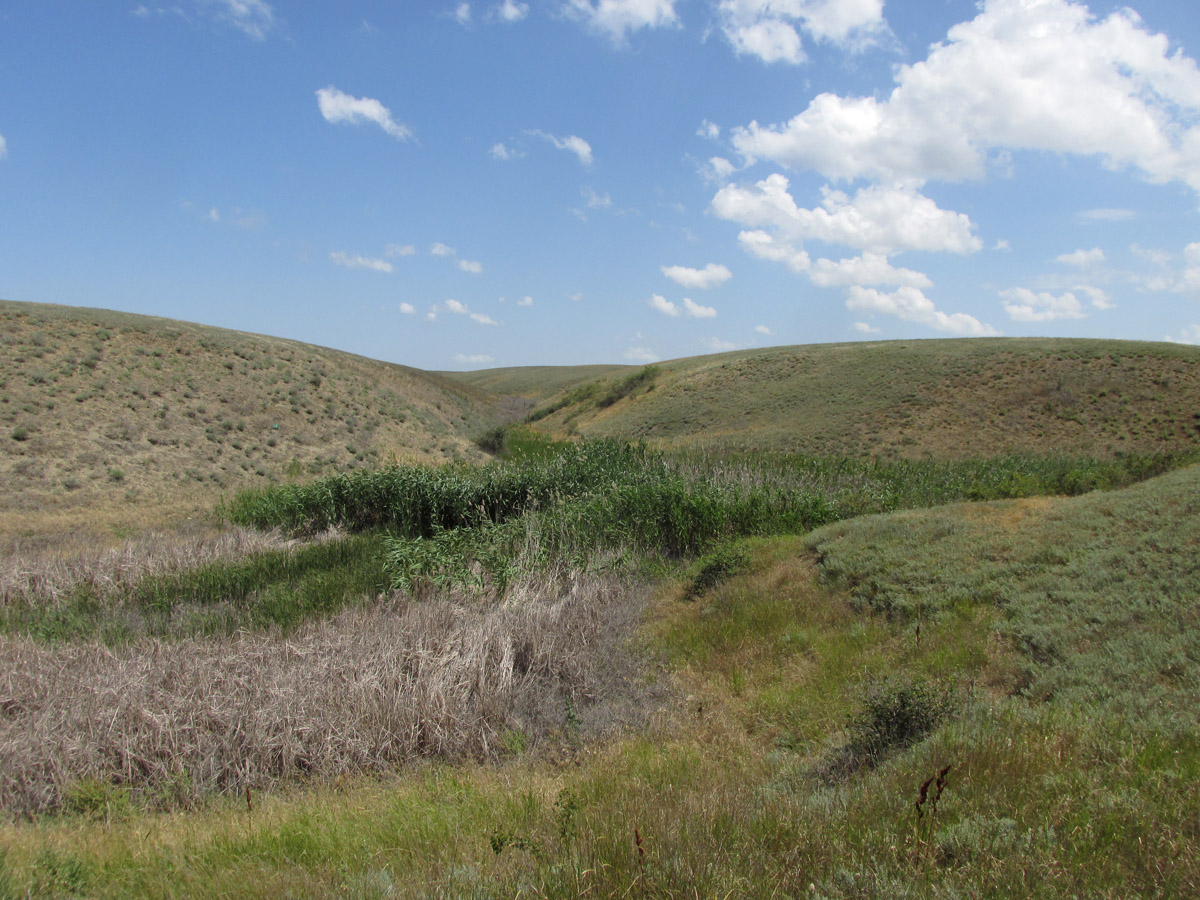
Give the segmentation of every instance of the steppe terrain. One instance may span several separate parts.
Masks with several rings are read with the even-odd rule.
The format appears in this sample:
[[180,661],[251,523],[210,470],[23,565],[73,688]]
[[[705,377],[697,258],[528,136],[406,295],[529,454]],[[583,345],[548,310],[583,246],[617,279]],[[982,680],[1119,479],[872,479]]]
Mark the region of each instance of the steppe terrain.
[[435,374],[270,337],[99,310],[0,302],[0,897],[669,897],[942,898],[1193,897],[1200,885],[1200,347],[1120,341],[981,339],[779,347],[631,366],[536,367]]

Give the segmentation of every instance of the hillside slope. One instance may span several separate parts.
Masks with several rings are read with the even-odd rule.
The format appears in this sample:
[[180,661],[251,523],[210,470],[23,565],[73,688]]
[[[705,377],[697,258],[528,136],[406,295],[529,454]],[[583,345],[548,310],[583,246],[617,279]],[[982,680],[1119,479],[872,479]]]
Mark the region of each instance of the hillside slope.
[[470,438],[492,423],[497,410],[489,394],[437,375],[293,341],[157,318],[98,310],[0,301],[0,534],[17,535],[35,529],[36,521],[65,511],[64,525],[77,518],[143,521],[208,507],[225,491],[253,484],[343,470],[389,461],[439,461],[480,457]]
[[533,411],[538,427],[557,434],[640,438],[668,447],[699,446],[728,449],[776,449],[821,454],[961,458],[1010,453],[1063,453],[1114,456],[1126,452],[1161,452],[1195,448],[1200,442],[1200,348],[1173,344],[1098,340],[1012,338],[814,345],[743,351],[669,361],[646,370],[641,381],[623,372],[565,390]]

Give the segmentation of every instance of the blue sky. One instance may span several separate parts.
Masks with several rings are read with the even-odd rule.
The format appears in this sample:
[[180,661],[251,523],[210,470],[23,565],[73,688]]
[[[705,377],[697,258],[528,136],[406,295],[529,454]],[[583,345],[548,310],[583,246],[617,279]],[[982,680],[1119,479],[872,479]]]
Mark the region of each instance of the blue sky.
[[146,313],[294,338],[427,369],[650,361],[731,349],[812,342],[989,335],[1054,335],[1200,342],[1200,23],[1194,0],[1091,1],[1047,0],[512,0],[304,3],[281,0],[168,0],[77,2],[0,2],[0,297]]

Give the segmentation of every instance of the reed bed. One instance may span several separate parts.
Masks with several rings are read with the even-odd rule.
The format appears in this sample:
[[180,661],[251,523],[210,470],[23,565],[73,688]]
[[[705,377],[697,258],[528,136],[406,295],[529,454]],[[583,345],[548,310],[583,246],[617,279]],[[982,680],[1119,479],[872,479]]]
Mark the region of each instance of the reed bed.
[[287,548],[291,543],[278,532],[231,527],[217,534],[191,538],[155,532],[127,542],[122,547],[95,554],[22,553],[18,551],[0,557],[0,606],[54,605],[65,601],[82,590],[97,598],[131,594],[143,579],[173,575],[216,563],[238,560],[248,555]]
[[579,711],[597,708],[615,683],[611,669],[638,617],[642,595],[611,577],[564,575],[549,581],[515,584],[508,602],[480,606],[473,598],[448,594],[419,603],[397,593],[385,605],[349,610],[291,633],[243,633],[223,640],[144,641],[119,649],[79,642],[48,646],[26,637],[0,637],[0,807],[31,814],[60,808],[89,791],[177,804],[215,790],[240,792],[301,774],[325,777],[383,769],[418,758],[489,759],[515,746],[522,749],[578,724]]

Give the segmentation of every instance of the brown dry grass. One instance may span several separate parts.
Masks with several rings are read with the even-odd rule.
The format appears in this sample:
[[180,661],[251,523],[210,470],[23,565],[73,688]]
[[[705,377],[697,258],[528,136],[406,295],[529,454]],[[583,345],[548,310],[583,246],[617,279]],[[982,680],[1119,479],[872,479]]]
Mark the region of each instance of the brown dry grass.
[[71,546],[65,552],[62,546],[47,548],[42,541],[27,549],[17,540],[8,553],[0,558],[0,605],[54,605],[83,587],[97,599],[128,593],[145,577],[178,573],[216,562],[235,560],[251,554],[293,545],[276,533],[262,533],[240,528],[230,528],[219,532],[202,530],[192,536],[151,532],[107,550],[86,552]]
[[332,776],[387,768],[419,757],[486,758],[580,730],[584,714],[598,727],[609,699],[618,710],[631,682],[619,676],[622,658],[635,665],[623,648],[640,615],[644,595],[604,576],[574,576],[517,588],[506,604],[483,607],[466,598],[446,597],[417,604],[400,595],[375,608],[351,610],[288,635],[244,633],[225,640],[146,641],[115,651],[94,643],[48,646],[23,637],[0,637],[0,807],[29,812],[58,808],[81,781],[126,786],[147,797],[179,802],[215,790],[242,790],[301,775]]

